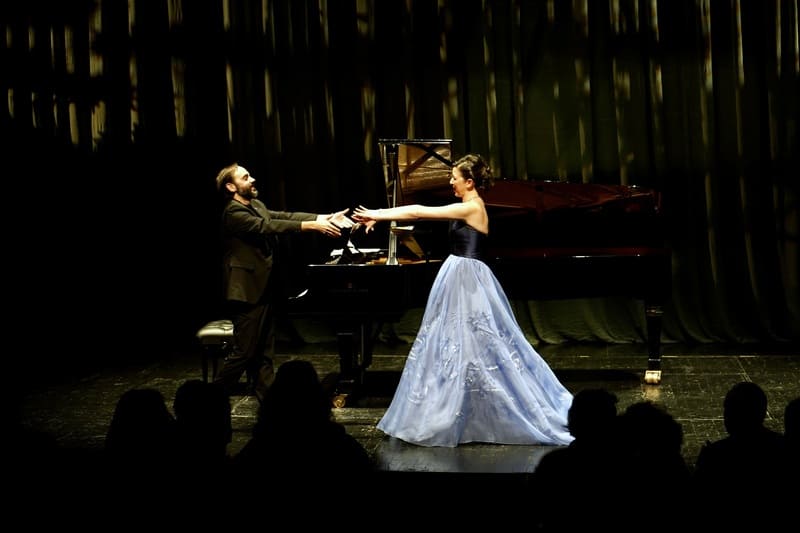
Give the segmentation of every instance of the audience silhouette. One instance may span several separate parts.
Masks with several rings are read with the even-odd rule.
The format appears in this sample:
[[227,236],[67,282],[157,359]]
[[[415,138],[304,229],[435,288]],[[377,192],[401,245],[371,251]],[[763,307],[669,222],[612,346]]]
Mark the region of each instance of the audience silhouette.
[[214,477],[224,474],[228,467],[229,457],[227,448],[232,440],[232,416],[230,399],[221,384],[194,379],[183,382],[176,392],[173,404],[173,410],[176,421],[177,442],[182,470],[187,474],[196,473],[206,477]]
[[153,388],[134,388],[124,392],[116,404],[105,439],[105,460],[99,478],[99,500],[104,503],[104,510],[111,514],[118,513],[130,514],[130,518],[145,521],[150,518],[164,516],[172,507],[171,499],[174,494],[173,484],[177,470],[177,437],[175,420],[161,392]]
[[746,381],[733,385],[725,396],[723,404],[723,418],[727,436],[716,441],[706,443],[699,452],[693,475],[694,493],[698,506],[697,513],[702,525],[722,529],[753,528],[757,530],[768,530],[781,525],[781,515],[774,513],[766,513],[765,509],[772,508],[784,497],[783,487],[796,486],[797,479],[789,479],[786,474],[787,458],[783,435],[765,426],[768,403],[767,396],[760,386],[752,382]]
[[[104,513],[130,513],[132,520],[175,518],[185,524],[202,519],[196,512],[196,504],[209,496],[219,506],[243,505],[245,510],[269,501],[271,517],[301,501],[320,510],[334,510],[357,491],[365,513],[383,498],[398,496],[391,478],[378,476],[368,451],[333,416],[331,392],[325,388],[311,362],[297,358],[281,364],[260,408],[251,438],[234,457],[227,452],[233,436],[231,402],[223,387],[196,379],[186,380],[176,391],[171,413],[160,390],[137,387],[124,392],[117,402],[107,431],[101,463],[88,454],[79,455],[60,449],[49,436],[21,431],[14,443],[18,462],[11,471],[21,501],[37,492],[40,501],[51,500],[63,519],[81,522],[79,502],[84,496],[104,504]],[[574,440],[545,454],[528,478],[525,500],[531,508],[532,529],[539,532],[596,530],[635,531],[646,525],[648,531],[675,531],[694,523],[701,530],[770,530],[782,527],[799,497],[796,481],[800,475],[800,396],[786,403],[783,415],[784,433],[767,428],[768,402],[762,387],[748,380],[731,386],[722,403],[726,437],[705,443],[691,471],[682,455],[683,427],[664,407],[650,401],[635,402],[618,415],[616,395],[601,387],[577,391],[568,412],[568,429]],[[403,491],[427,496],[443,490],[459,492],[458,481],[426,487],[421,475],[417,486],[403,484]],[[519,496],[499,485],[484,501]],[[216,513],[221,525],[236,522],[236,513]],[[261,523],[256,515],[244,510],[241,519],[248,524]],[[470,523],[469,515],[457,517],[459,523]]]
[[374,466],[370,456],[358,441],[347,433],[343,425],[335,421],[332,414],[332,398],[323,386],[313,365],[308,361],[299,359],[286,361],[279,367],[274,381],[264,397],[251,438],[232,459],[237,481],[247,484],[256,498],[262,497],[265,492],[273,503],[282,499],[291,503],[297,497],[317,502],[335,501],[338,497],[369,486],[366,476],[373,472]]
[[121,396],[116,405],[105,440],[105,453],[109,464],[135,476],[148,475],[159,472],[161,468],[168,468],[173,465],[175,456],[176,430],[175,420],[168,408],[163,395],[160,391],[151,388],[130,389]]
[[168,484],[171,490],[172,516],[180,521],[181,529],[187,529],[190,525],[205,529],[213,526],[230,526],[230,518],[210,513],[197,513],[198,503],[208,500],[223,505],[230,492],[226,489],[230,484],[230,459],[228,447],[232,440],[232,411],[229,395],[221,384],[194,379],[183,381],[176,391],[173,402],[176,430],[176,460],[173,470],[174,476]]
[[576,392],[568,412],[568,429],[574,440],[565,447],[556,448],[544,455],[530,477],[530,501],[536,506],[533,514],[537,531],[576,531],[615,528],[614,500],[619,496],[620,467],[618,426],[617,421],[617,396],[604,389],[584,389]]
[[642,524],[648,524],[648,531],[678,531],[684,528],[689,518],[688,508],[690,501],[687,496],[691,480],[691,472],[682,455],[683,437],[683,427],[663,406],[650,401],[639,401],[628,406],[620,416],[620,444],[619,451],[625,464],[623,478],[628,489],[621,492],[624,496],[624,509],[619,510],[623,530],[639,530]]

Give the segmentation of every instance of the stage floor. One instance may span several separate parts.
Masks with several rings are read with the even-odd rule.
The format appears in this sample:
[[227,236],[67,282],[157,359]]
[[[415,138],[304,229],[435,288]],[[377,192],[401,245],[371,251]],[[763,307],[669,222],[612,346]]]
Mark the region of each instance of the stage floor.
[[[692,467],[702,443],[725,436],[722,418],[723,396],[734,383],[747,380],[758,383],[767,393],[769,402],[768,427],[783,432],[783,408],[791,398],[800,396],[800,351],[785,347],[772,348],[744,345],[663,346],[662,379],[658,385],[645,384],[644,373],[647,364],[646,347],[639,344],[611,345],[572,344],[537,346],[538,350],[551,366],[566,387],[574,393],[583,388],[603,387],[618,395],[618,411],[639,400],[652,400],[666,407],[684,428],[684,459]],[[110,366],[59,379],[52,379],[24,391],[19,404],[20,419],[26,429],[48,435],[67,449],[101,450],[115,404],[123,392],[131,388],[150,387],[160,390],[171,405],[176,389],[183,381],[201,377],[200,352],[191,350],[144,363]],[[532,472],[541,457],[554,448],[545,446],[527,446],[468,444],[451,449],[416,447],[385,436],[375,426],[389,404],[410,344],[378,344],[359,394],[348,397],[343,407],[334,409],[335,418],[368,449],[381,470],[389,472],[415,472],[525,474]],[[292,358],[305,358],[313,362],[321,377],[333,384],[340,368],[335,344],[317,344],[279,346],[277,364]],[[257,402],[253,396],[234,396],[232,401],[234,434],[228,453],[235,454],[250,437],[257,410]]]

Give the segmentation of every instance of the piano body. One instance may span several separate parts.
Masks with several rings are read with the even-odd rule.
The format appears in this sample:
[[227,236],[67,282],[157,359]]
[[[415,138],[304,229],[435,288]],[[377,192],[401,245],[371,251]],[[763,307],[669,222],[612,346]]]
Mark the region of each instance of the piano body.
[[[656,384],[661,381],[661,320],[663,306],[671,291],[671,254],[664,244],[660,194],[655,190],[621,185],[585,184],[550,181],[524,181],[496,179],[492,188],[482,193],[491,220],[487,261],[511,299],[557,299],[622,296],[643,300],[647,327],[647,366],[644,376],[645,383]],[[382,323],[398,321],[408,308],[423,307],[437,270],[447,254],[447,221],[419,221],[410,226],[390,225],[386,248],[375,254],[363,254],[327,264],[307,265],[308,294],[290,307],[290,315],[323,317],[337,324],[340,361],[340,402],[356,390],[372,360],[372,346]],[[380,146],[389,206],[417,203],[436,205],[455,201],[449,183],[451,148],[449,139],[380,139]]]
[[[350,395],[356,394],[372,361],[372,348],[383,324],[398,321],[408,309],[424,307],[430,287],[447,252],[447,228],[438,221],[424,221],[411,228],[391,223],[379,250],[366,253],[360,251],[350,252],[347,238],[357,239],[348,229],[343,230],[342,255],[324,264],[311,264],[306,267],[306,290],[302,296],[290,299],[288,309],[289,317],[324,319],[335,325],[340,362],[340,368],[334,405],[342,407]],[[405,205],[420,200],[419,192],[441,190],[443,185],[450,192],[449,177],[451,165],[451,141],[447,139],[413,139],[391,140],[379,140],[388,206]]]
[[623,185],[579,184],[564,182],[499,180],[483,195],[490,215],[490,239],[489,262],[510,299],[559,299],[625,296],[643,301],[647,331],[647,367],[644,374],[644,382],[657,385],[661,379],[661,335],[663,307],[671,293],[671,252],[665,245],[660,193],[655,190]]

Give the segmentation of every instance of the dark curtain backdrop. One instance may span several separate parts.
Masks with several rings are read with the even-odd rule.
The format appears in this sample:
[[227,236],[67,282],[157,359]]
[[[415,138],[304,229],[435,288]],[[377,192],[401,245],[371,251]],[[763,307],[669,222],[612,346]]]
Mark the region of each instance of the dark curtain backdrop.
[[[2,162],[4,170],[9,294],[23,294],[10,300],[29,351],[77,341],[88,356],[107,357],[191,345],[196,327],[219,314],[217,227],[220,206],[212,182],[218,168],[234,160],[251,170],[269,207],[324,212],[360,204],[380,206],[386,202],[378,138],[452,138],[455,153],[484,153],[499,178],[638,185],[662,191],[667,244],[673,251],[672,298],[664,311],[664,342],[796,342],[800,337],[798,230],[798,0],[545,1],[533,0],[188,0],[182,1],[28,0],[2,2],[1,9]],[[612,299],[515,303],[518,317],[534,343],[571,341],[644,342],[642,303]],[[323,260],[331,245],[305,233],[287,245],[297,265]],[[395,330],[412,338],[420,313],[413,309]],[[309,340],[319,339],[319,329],[301,323],[297,328]]]

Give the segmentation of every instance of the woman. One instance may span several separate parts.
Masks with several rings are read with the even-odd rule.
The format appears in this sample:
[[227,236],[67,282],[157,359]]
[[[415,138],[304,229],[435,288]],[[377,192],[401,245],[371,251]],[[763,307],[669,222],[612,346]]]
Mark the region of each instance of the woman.
[[374,210],[361,207],[355,210],[353,218],[371,230],[377,221],[432,219],[450,220],[450,254],[441,266],[430,292],[418,334],[412,346],[393,400],[377,427],[387,434],[417,445],[454,447],[461,443],[476,442],[518,444],[565,445],[573,439],[567,428],[567,414],[573,396],[558,380],[547,364],[528,342],[516,320],[506,295],[489,267],[482,259],[482,253],[489,231],[489,218],[479,190],[491,186],[491,169],[480,155],[469,154],[454,163],[450,183],[459,202],[441,206],[412,205]]

